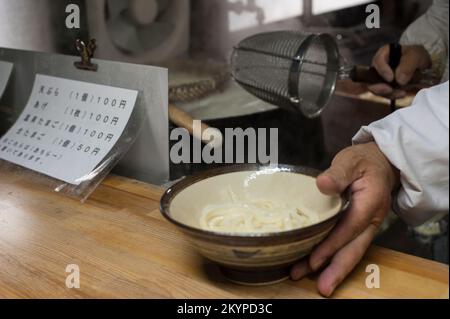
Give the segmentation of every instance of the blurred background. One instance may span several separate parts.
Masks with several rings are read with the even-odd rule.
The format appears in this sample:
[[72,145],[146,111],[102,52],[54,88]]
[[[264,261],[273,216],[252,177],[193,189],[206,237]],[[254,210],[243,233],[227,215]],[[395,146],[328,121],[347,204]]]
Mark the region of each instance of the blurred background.
[[[0,0],[0,47],[14,48],[76,55],[74,40],[94,38],[98,41],[97,58],[144,64],[162,65],[169,68],[170,86],[178,107],[222,131],[227,127],[279,128],[279,163],[305,165],[321,169],[326,168],[336,153],[351,144],[351,138],[361,127],[390,114],[389,101],[371,95],[364,86],[349,84],[340,85],[328,108],[319,119],[309,120],[298,114],[279,109],[253,97],[234,84],[227,76],[229,57],[234,45],[247,36],[265,31],[286,29],[330,33],[338,42],[343,59],[350,63],[370,65],[374,53],[384,44],[398,41],[405,28],[426,11],[432,1],[403,0],[389,1],[342,0],[338,1],[311,0],[68,0]],[[380,245],[448,263],[448,238],[440,232],[420,232],[409,228],[393,216],[386,224],[376,243]],[[211,167],[203,164],[171,164],[171,179],[175,180],[181,177]],[[367,29],[365,8],[370,3],[375,3],[381,7],[381,29]],[[65,27],[66,7],[70,3],[78,4],[81,10],[81,27],[69,30]],[[179,95],[178,88],[205,82],[211,84],[207,95],[196,96],[194,89],[188,98]],[[409,97],[398,103],[406,107],[414,97]],[[6,125],[0,112],[0,129]],[[176,127],[171,123],[169,129]]]
[[[230,54],[234,45],[247,36],[260,32],[287,29],[331,33],[338,41],[343,59],[349,63],[370,64],[372,57],[378,48],[387,43],[397,41],[407,26],[427,10],[432,1],[403,0],[399,1],[375,1],[381,8],[381,29],[366,29],[365,22],[367,15],[365,8],[371,1],[359,0],[332,1],[318,0],[93,0],[88,1],[78,0],[0,0],[0,47],[16,48],[76,55],[74,44],[75,38],[96,38],[99,45],[94,57],[127,62],[164,65],[170,69],[170,84],[175,87],[203,80],[217,81],[218,76],[227,70]],[[350,144],[351,138],[362,125],[389,114],[388,102],[372,96],[362,87],[352,85],[339,87],[338,92],[320,120],[306,121],[301,117],[277,109],[250,96],[231,82],[222,80],[216,87],[217,91],[202,99],[189,99],[188,103],[177,104],[197,119],[207,120],[215,127],[278,127],[282,122],[280,162],[302,164],[320,168],[328,165],[331,158],[340,150]],[[66,6],[70,3],[76,3],[81,9],[81,29],[69,29],[65,28]],[[189,165],[172,170],[173,179],[202,168]]]

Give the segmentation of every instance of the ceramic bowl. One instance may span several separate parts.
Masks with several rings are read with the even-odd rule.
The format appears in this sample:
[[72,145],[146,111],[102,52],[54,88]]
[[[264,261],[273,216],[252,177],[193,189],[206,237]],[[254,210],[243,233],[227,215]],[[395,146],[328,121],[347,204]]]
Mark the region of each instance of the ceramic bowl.
[[[311,252],[314,247],[324,239],[335,225],[338,219],[349,203],[347,196],[335,197],[322,195],[316,185],[316,178],[320,172],[312,169],[302,167],[282,165],[270,166],[242,165],[210,170],[185,178],[166,191],[161,200],[161,214],[178,227],[191,241],[200,254],[217,264],[228,279],[237,283],[249,285],[259,285],[275,283],[288,278],[290,267],[297,261]],[[201,229],[199,223],[202,209],[208,205],[230,203],[229,188],[242,199],[260,198],[297,205],[304,205],[319,215],[319,221],[312,225],[295,230],[271,233],[251,234],[222,233]]]

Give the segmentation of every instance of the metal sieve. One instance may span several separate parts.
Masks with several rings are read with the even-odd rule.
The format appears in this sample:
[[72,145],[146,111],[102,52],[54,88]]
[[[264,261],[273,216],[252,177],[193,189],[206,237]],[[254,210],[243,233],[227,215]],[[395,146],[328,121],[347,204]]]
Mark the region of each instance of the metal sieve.
[[[338,79],[355,81],[368,84],[387,83],[378,73],[374,67],[342,63],[339,52],[338,46],[334,38],[328,34],[309,34],[296,31],[277,31],[258,34],[245,39],[234,48],[231,60],[232,75],[238,84],[257,97],[269,103],[289,110],[300,111],[308,118],[314,118],[319,116],[332,97]],[[432,70],[417,70],[408,86],[428,87],[438,83],[437,78]],[[399,64],[403,48],[399,44],[390,43],[390,66],[395,70]],[[394,82],[388,83],[395,87],[399,85]],[[403,90],[409,87],[403,85]]]
[[308,118],[318,117],[333,95],[340,70],[340,59],[337,44],[331,35],[325,34],[316,35],[312,34],[306,34],[294,31],[279,31],[254,35],[240,42],[234,49],[231,60],[232,70],[232,76],[242,87],[257,97],[267,102],[283,108],[296,111],[300,110]]

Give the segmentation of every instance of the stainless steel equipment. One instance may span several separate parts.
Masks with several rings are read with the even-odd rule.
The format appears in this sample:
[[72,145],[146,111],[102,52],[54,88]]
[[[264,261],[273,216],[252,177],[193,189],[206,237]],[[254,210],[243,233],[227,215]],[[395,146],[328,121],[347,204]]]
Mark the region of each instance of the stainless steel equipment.
[[[285,109],[300,111],[308,118],[314,118],[319,116],[332,97],[338,79],[349,79],[370,84],[386,82],[374,68],[366,66],[355,66],[344,63],[340,56],[338,46],[334,38],[328,34],[310,34],[293,31],[278,31],[254,35],[240,42],[234,49],[231,60],[233,77],[241,86],[254,95],[265,101]],[[432,85],[434,81],[433,76],[428,71],[422,72],[418,71],[414,76],[411,85]],[[399,61],[401,47],[397,46],[396,55]]]
[[280,107],[300,111],[308,118],[313,118],[319,116],[325,106],[329,101],[334,91],[339,71],[340,60],[337,46],[333,38],[326,34],[318,35],[304,34],[292,31],[275,31],[277,32],[264,33],[249,37],[238,44],[232,55],[232,74],[235,80],[246,90],[263,100]]

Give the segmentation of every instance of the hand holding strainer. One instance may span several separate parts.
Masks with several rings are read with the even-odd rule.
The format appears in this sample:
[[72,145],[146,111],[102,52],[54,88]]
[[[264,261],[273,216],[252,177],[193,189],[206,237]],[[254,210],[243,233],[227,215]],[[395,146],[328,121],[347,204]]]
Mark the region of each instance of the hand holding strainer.
[[[314,35],[293,31],[278,31],[254,35],[240,42],[234,50],[231,58],[232,75],[238,84],[257,97],[269,103],[289,110],[300,111],[308,118],[314,118],[319,116],[332,97],[338,79],[351,79],[356,82],[375,83],[381,83],[385,81],[374,68],[363,66],[352,66],[342,65],[337,43],[331,35],[327,34]],[[414,77],[412,82],[417,83],[423,79],[419,71]]]

